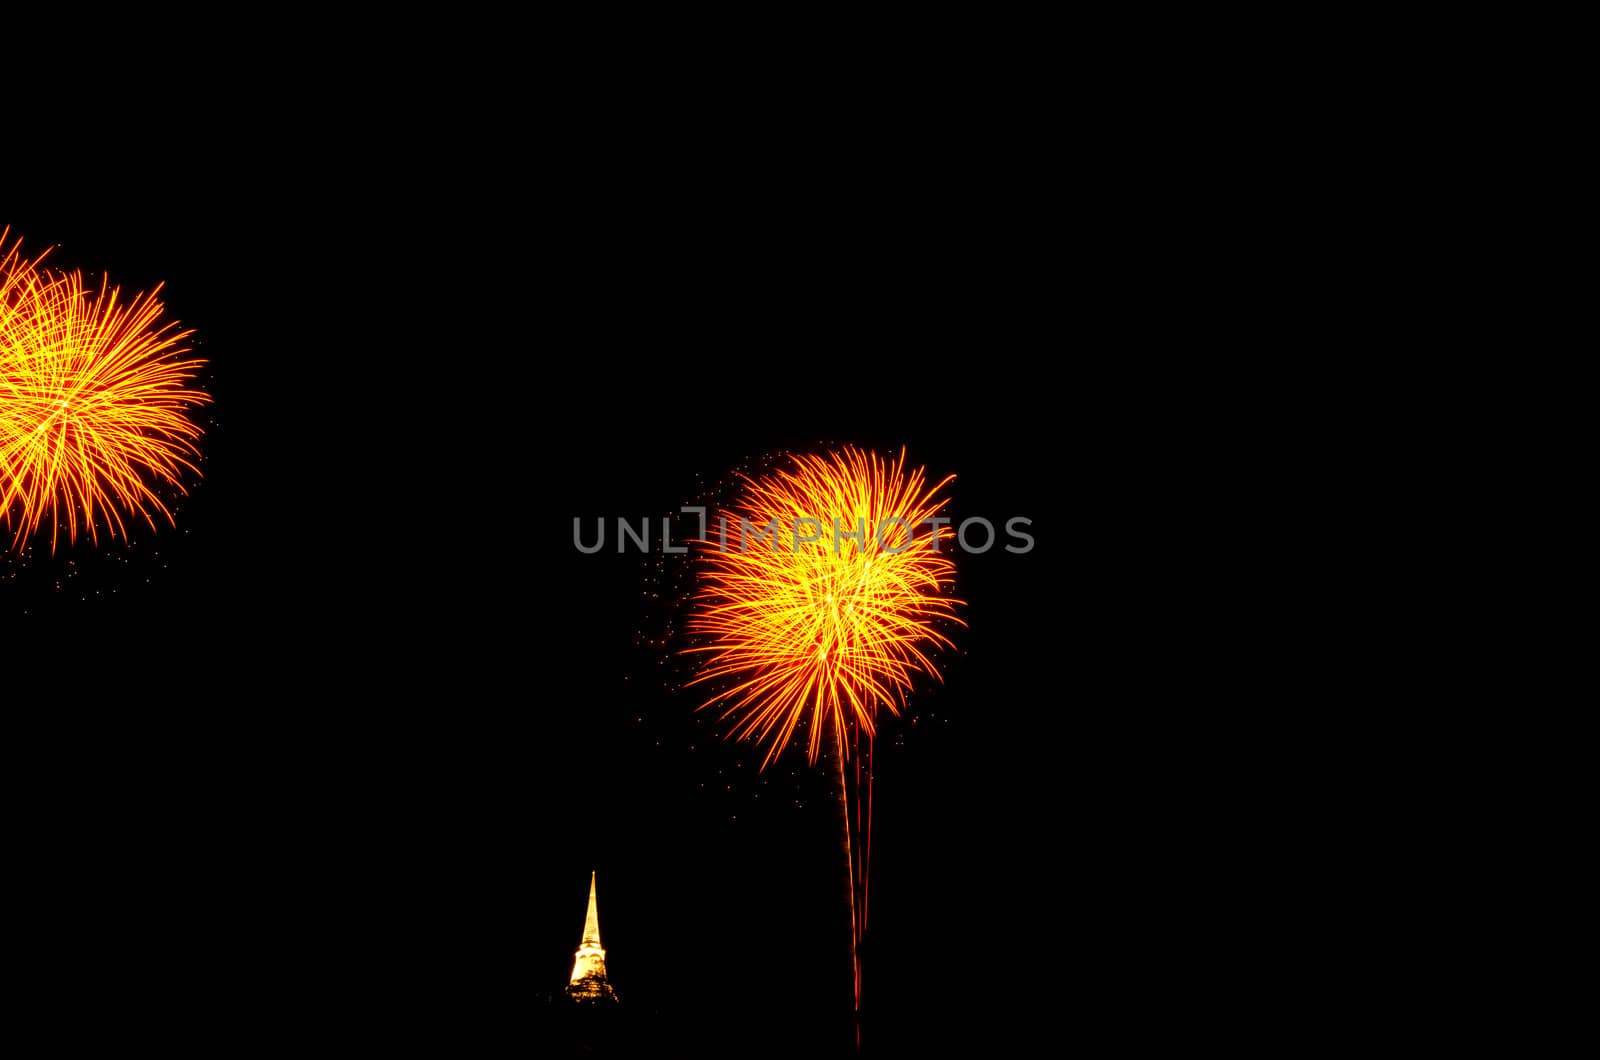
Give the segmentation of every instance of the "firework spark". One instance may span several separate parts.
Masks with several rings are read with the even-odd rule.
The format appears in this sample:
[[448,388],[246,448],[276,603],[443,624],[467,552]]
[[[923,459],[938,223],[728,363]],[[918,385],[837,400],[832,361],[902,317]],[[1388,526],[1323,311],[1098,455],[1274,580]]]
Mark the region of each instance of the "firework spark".
[[173,523],[173,513],[157,491],[164,485],[183,493],[182,475],[197,471],[199,428],[189,416],[211,398],[189,384],[204,361],[182,359],[190,332],[160,321],[163,310],[157,290],[123,301],[116,287],[86,288],[80,273],[57,274],[22,256],[20,241],[5,251],[6,230],[0,232],[0,516],[13,531],[17,547],[48,519],[52,553],[63,527],[69,544],[85,533],[97,545],[101,525],[111,537],[128,537],[128,519],[142,519],[154,528],[157,514]]
[[[842,735],[851,724],[870,738],[876,731],[876,711],[882,706],[898,716],[917,673],[939,677],[932,655],[951,644],[938,625],[955,621],[959,601],[947,595],[955,565],[939,547],[953,536],[945,526],[922,530],[946,503],[937,495],[950,478],[927,488],[922,468],[906,472],[904,451],[894,464],[852,447],[834,454],[796,456],[792,469],[745,481],[740,504],[721,518],[735,536],[725,548],[717,542],[700,542],[700,586],[688,629],[701,642],[687,650],[705,655],[694,683],[733,681],[701,708],[719,707],[735,738],[752,738],[766,747],[763,768],[786,746],[802,720],[810,716],[808,754],[815,763],[827,728]],[[776,522],[776,541],[757,536]]]

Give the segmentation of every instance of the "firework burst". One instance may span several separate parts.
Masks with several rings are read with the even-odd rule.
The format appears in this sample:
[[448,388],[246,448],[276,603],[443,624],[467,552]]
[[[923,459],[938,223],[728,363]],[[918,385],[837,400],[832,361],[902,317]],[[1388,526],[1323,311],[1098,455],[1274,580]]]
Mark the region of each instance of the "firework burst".
[[932,655],[951,644],[939,625],[954,622],[960,601],[947,595],[954,574],[948,527],[925,528],[946,503],[937,495],[950,478],[928,488],[922,468],[906,472],[904,451],[894,463],[850,447],[832,454],[795,456],[792,468],[745,480],[736,509],[721,514],[717,540],[699,542],[700,585],[687,629],[699,642],[688,650],[703,656],[692,684],[732,682],[701,708],[718,708],[735,738],[752,738],[765,747],[763,769],[785,748],[803,719],[808,719],[808,756],[816,762],[826,729],[840,734],[852,725],[869,737],[875,734],[879,707],[898,715],[918,673],[939,677]]
[[772,763],[806,721],[808,757],[814,765],[828,733],[834,745],[850,894],[855,1010],[859,1017],[862,993],[861,945],[866,925],[872,782],[871,750],[880,708],[899,715],[919,673],[938,679],[935,655],[952,644],[939,627],[961,623],[956,613],[962,602],[950,596],[955,564],[941,546],[954,536],[933,521],[946,503],[939,494],[950,478],[928,487],[922,468],[906,471],[904,450],[895,462],[849,447],[829,454],[796,456],[789,468],[745,479],[734,507],[719,514],[717,539],[696,542],[699,583],[687,626],[699,672],[690,683],[722,688],[700,707],[719,711],[732,737],[752,740],[765,748],[762,770]]
[[69,544],[82,534],[98,545],[100,531],[127,540],[129,520],[141,519],[154,528],[158,514],[171,524],[174,515],[158,491],[164,486],[183,492],[182,475],[197,471],[199,429],[189,414],[211,398],[190,384],[204,361],[182,358],[189,333],[161,320],[163,309],[157,290],[124,301],[116,287],[86,288],[80,273],[55,273],[22,256],[20,241],[5,250],[6,231],[0,231],[0,516],[13,531],[17,547],[48,519],[52,553],[63,530]]

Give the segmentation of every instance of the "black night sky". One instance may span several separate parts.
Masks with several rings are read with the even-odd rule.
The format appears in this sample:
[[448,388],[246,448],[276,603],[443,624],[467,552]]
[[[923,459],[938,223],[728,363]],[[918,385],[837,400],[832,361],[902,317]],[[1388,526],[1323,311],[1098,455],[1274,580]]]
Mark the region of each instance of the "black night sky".
[[1116,825],[1142,795],[1117,779],[1132,750],[1126,721],[1104,722],[1105,692],[1086,710],[1075,674],[1121,620],[1069,618],[1082,580],[1106,575],[1100,555],[1067,548],[1070,514],[1110,442],[1077,426],[1087,409],[1105,426],[1083,358],[1040,325],[1064,290],[1046,256],[1019,255],[1018,238],[1039,220],[1004,196],[898,172],[861,185],[810,174],[655,174],[597,165],[542,182],[484,161],[470,194],[288,169],[267,158],[276,194],[249,193],[248,166],[175,175],[159,196],[55,203],[5,196],[0,221],[59,266],[109,272],[128,290],[164,281],[168,312],[196,331],[213,395],[204,479],[171,527],[100,555],[38,555],[0,586],[0,616],[69,697],[40,697],[8,720],[43,806],[30,868],[64,941],[35,978],[41,1004],[91,1003],[101,1018],[183,1049],[227,1037],[295,1043],[328,1019],[352,1045],[368,1035],[466,1049],[561,1048],[549,1018],[578,942],[590,869],[599,868],[602,931],[636,1053],[848,1056],[848,966],[837,826],[825,779],[794,753],[759,778],[751,751],[719,741],[647,645],[653,556],[577,553],[572,518],[661,517],[749,458],[836,441],[898,451],[939,477],[953,473],[953,516],[1031,517],[1035,551],[959,556],[956,594],[968,602],[956,653],[879,745],[864,1030],[867,1055],[900,1055],[969,1041],[985,1055],[1015,1055],[1026,1035],[1100,1006],[1124,971],[1111,955],[1144,877],[1122,874]]

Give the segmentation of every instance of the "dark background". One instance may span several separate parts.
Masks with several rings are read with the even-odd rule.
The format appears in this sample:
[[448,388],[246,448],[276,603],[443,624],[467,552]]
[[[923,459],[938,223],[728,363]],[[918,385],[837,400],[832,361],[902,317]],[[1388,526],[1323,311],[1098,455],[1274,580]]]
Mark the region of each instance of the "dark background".
[[[536,186],[495,168],[443,198],[363,172],[290,195],[221,194],[240,173],[190,175],[137,202],[5,200],[3,222],[60,266],[110,272],[128,289],[164,281],[168,311],[196,331],[213,395],[204,479],[171,529],[127,547],[116,566],[83,555],[78,595],[43,587],[40,556],[0,598],[5,620],[40,653],[28,665],[69,701],[11,720],[40,793],[32,874],[65,941],[36,980],[47,1004],[65,983],[114,1019],[183,1044],[217,1023],[296,1041],[306,1016],[336,1018],[343,1034],[488,1045],[561,1040],[550,1019],[579,937],[590,869],[599,869],[602,930],[633,1043],[688,1043],[707,1055],[842,1054],[849,1044],[842,862],[827,781],[793,755],[759,778],[751,755],[708,732],[649,647],[653,556],[577,553],[572,518],[661,516],[749,457],[837,441],[898,450],[937,476],[954,473],[952,515],[1032,518],[1035,552],[959,557],[957,594],[970,603],[942,686],[929,687],[878,748],[865,1030],[866,1051],[884,1056],[968,1040],[999,1049],[1061,1019],[1103,1019],[1137,960],[1142,888],[1163,886],[1123,823],[1143,810],[1140,720],[1106,714],[1119,693],[1104,678],[1123,613],[1070,618],[1082,585],[1116,574],[1117,559],[1066,544],[1077,497],[1102,484],[1114,395],[1059,335],[1092,279],[1056,268],[1052,221],[1008,194],[906,170],[861,182],[690,171],[657,159],[648,178],[633,168],[570,172]],[[1099,673],[1087,705],[1080,672]]]
[[1429,461],[1395,460],[1433,431],[1389,341],[1370,267],[1392,195],[1277,133],[1304,97],[1255,74],[1152,73],[1148,34],[922,39],[906,28],[811,51],[781,64],[762,38],[704,63],[651,28],[535,38],[476,20],[391,29],[282,18],[250,27],[247,48],[119,47],[135,68],[57,62],[21,95],[0,190],[0,222],[60,263],[164,292],[210,362],[206,476],[171,530],[100,555],[80,550],[59,594],[50,561],[0,568],[0,741],[7,786],[8,941],[21,983],[10,1010],[61,1041],[147,1043],[200,1056],[257,1044],[517,1049],[561,1039],[543,1002],[562,986],[579,935],[588,869],[599,866],[604,933],[634,1042],[698,1054],[828,1056],[848,1043],[834,820],[809,773],[749,781],[749,763],[694,727],[691,698],[661,689],[636,638],[650,613],[643,560],[573,552],[570,517],[661,513],[746,456],[828,440],[898,447],[954,483],[956,512],[1032,515],[1036,553],[964,558],[957,583],[973,627],[879,761],[865,1044],[874,1054],[1023,1055],[1044,1047],[1223,1044],[1365,1034],[1364,1012],[1415,1011],[1437,920],[1452,956],[1477,938],[1440,912],[1483,867],[1479,837],[1454,878],[1413,882],[1439,830],[1480,824],[1428,764],[1493,760],[1440,746],[1452,725],[1414,711],[1432,682],[1403,672],[1431,627],[1425,578],[1446,535],[1405,529]]

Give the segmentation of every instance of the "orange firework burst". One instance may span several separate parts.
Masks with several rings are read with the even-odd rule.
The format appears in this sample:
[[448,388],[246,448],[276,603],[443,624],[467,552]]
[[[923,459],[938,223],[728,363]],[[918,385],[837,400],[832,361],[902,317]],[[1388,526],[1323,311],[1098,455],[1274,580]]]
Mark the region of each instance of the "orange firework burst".
[[951,538],[947,527],[925,528],[946,502],[936,495],[950,479],[927,488],[922,468],[906,473],[904,450],[894,464],[852,447],[833,454],[796,456],[792,469],[745,481],[739,510],[722,513],[733,537],[726,547],[701,541],[701,585],[688,629],[704,642],[688,650],[706,655],[694,684],[732,678],[737,682],[703,706],[721,706],[723,719],[735,719],[732,735],[766,744],[763,768],[786,746],[802,719],[810,715],[808,757],[816,762],[826,726],[841,734],[850,722],[871,738],[880,706],[898,715],[917,672],[939,677],[931,655],[951,643],[937,628],[941,621],[954,621],[958,601],[946,595],[955,566],[940,546]]
[[183,493],[182,473],[197,472],[199,430],[189,412],[211,398],[189,384],[203,361],[182,359],[188,334],[173,323],[159,324],[163,308],[154,291],[122,302],[118,288],[86,289],[81,273],[55,274],[21,256],[20,241],[5,252],[6,231],[0,231],[0,515],[13,530],[17,546],[49,519],[52,553],[63,522],[69,544],[82,532],[98,545],[100,524],[113,537],[128,537],[125,515],[154,525],[158,513],[171,523],[174,515],[156,490],[164,485]]
[[963,603],[949,596],[955,565],[939,545],[953,536],[932,521],[946,502],[938,495],[950,478],[928,488],[921,468],[907,473],[904,450],[895,463],[847,446],[840,452],[795,457],[792,468],[745,480],[736,509],[720,513],[718,542],[699,541],[700,582],[688,626],[701,667],[691,684],[728,683],[700,708],[720,708],[723,720],[733,720],[730,735],[766,745],[762,770],[779,755],[803,720],[808,720],[808,755],[815,764],[828,729],[834,741],[850,899],[856,1045],[860,1051],[861,949],[866,927],[872,784],[871,751],[879,707],[898,715],[918,673],[940,677],[932,657],[951,643],[938,626],[959,621],[955,609]]

